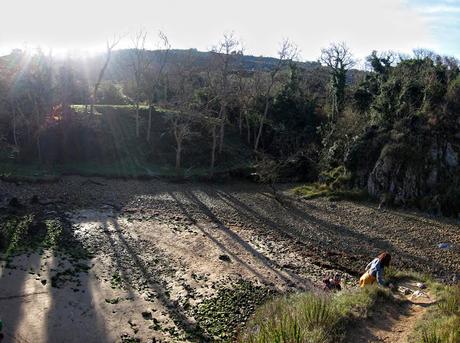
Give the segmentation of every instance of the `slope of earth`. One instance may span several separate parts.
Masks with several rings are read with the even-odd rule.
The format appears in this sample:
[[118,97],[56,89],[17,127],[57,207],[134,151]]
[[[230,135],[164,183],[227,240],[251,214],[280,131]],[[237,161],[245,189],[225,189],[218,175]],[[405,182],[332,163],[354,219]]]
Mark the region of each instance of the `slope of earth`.
[[435,304],[436,300],[429,290],[420,291],[416,285],[416,282],[407,282],[401,285],[412,292],[407,295],[400,294],[396,296],[400,303],[390,302],[381,304],[363,321],[358,322],[355,327],[350,328],[345,341],[351,343],[357,342],[370,343],[378,342],[393,343],[406,343],[413,332],[416,324],[423,316],[430,306]]
[[[314,289],[326,273],[340,272],[349,287],[353,287],[360,272],[369,259],[384,249],[393,252],[397,266],[431,273],[439,277],[449,278],[460,272],[460,230],[454,222],[429,218],[417,213],[378,210],[374,205],[345,202],[333,203],[326,200],[297,201],[286,194],[283,205],[276,201],[264,186],[247,183],[218,184],[170,183],[161,181],[109,180],[96,178],[66,177],[55,183],[41,184],[0,183],[0,193],[4,200],[2,211],[9,211],[8,200],[15,196],[28,210],[67,218],[73,237],[94,256],[89,260],[76,262],[60,253],[49,251],[15,256],[10,265],[3,263],[0,268],[0,317],[4,322],[6,339],[22,342],[45,342],[182,341],[229,340],[258,303],[274,292]],[[229,287],[240,287],[242,281],[245,294],[233,304],[224,303],[225,310],[215,312],[199,306],[225,293],[220,291]],[[218,329],[212,328],[212,316],[221,316],[226,325]],[[33,206],[28,203],[35,194],[40,202]],[[448,249],[437,248],[442,241],[450,244]],[[91,266],[89,270],[75,267],[75,263]]]

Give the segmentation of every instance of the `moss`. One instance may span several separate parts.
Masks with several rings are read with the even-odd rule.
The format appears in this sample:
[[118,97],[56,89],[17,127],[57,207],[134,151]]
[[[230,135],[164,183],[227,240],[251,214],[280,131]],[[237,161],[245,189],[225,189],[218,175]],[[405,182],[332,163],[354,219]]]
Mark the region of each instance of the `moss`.
[[231,286],[220,289],[215,297],[206,300],[193,309],[192,311],[199,327],[212,341],[221,342],[229,342],[234,339],[238,326],[245,323],[258,306],[270,299],[275,293],[266,288],[253,285],[251,282],[241,280]]
[[2,240],[2,245],[0,247],[7,257],[25,248],[28,237],[30,233],[29,229],[34,220],[34,215],[30,214],[25,215],[16,216],[12,215],[8,215],[1,218],[0,231],[4,240]]
[[121,275],[118,273],[113,273],[110,281],[112,290],[113,289],[120,288],[122,288],[123,284],[123,281]]
[[120,300],[120,298],[118,297],[116,298],[109,299],[107,298],[106,297],[105,302],[111,304],[118,304]]
[[326,196],[331,194],[331,191],[327,185],[318,183],[314,183],[314,184],[305,185],[297,187],[296,187],[292,190],[294,194],[302,197],[306,199],[311,199],[319,197]]
[[300,196],[305,199],[312,199],[322,197],[328,197],[332,201],[348,200],[353,201],[365,201],[369,199],[368,194],[366,190],[356,189],[348,189],[336,190],[332,188],[325,184],[317,183],[295,187],[292,191],[295,195]]

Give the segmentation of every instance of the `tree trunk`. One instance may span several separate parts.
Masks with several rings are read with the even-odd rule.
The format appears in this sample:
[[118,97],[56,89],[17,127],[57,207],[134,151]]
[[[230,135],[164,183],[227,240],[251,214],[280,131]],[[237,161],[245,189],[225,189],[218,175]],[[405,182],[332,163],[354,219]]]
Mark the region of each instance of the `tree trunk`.
[[14,143],[17,148],[18,145],[16,129],[16,112],[13,108],[13,135]]
[[117,43],[113,43],[112,47],[107,46],[107,53],[106,57],[105,62],[99,73],[98,78],[94,86],[93,95],[92,93],[90,108],[90,114],[93,115],[94,113],[94,105],[96,100],[97,92],[98,89],[101,83],[111,58],[112,49],[114,48]]
[[136,136],[138,139],[139,135],[139,103],[140,102],[136,101]]
[[180,175],[181,161],[181,154],[182,146],[181,148],[182,142],[177,142],[176,157],[176,176],[178,176]]
[[226,117],[225,110],[225,105],[224,103],[221,107],[219,115],[220,119],[220,124],[219,149],[219,154],[221,154],[222,153],[224,140],[225,122]]
[[247,134],[247,139],[249,145],[251,142],[251,128],[248,116],[247,115],[246,113],[245,120],[246,118]]
[[98,88],[99,88],[102,77],[101,75],[100,77],[101,79],[97,81],[97,82],[94,87],[93,94],[91,96],[90,110],[90,114],[93,115],[94,113],[95,104]]
[[240,136],[242,136],[243,115],[243,111],[241,109],[239,112],[239,120],[238,118],[239,130]]
[[257,135],[255,139],[254,148],[254,149],[257,153],[259,145],[263,129],[263,126],[268,114],[269,104],[269,99],[266,99],[266,101],[263,115],[260,121],[260,123]]
[[214,177],[215,156],[217,143],[217,137],[216,126],[217,125],[213,124],[212,131],[212,147],[211,160],[210,173],[209,171],[210,177]]
[[168,87],[169,79],[166,78],[164,83],[163,86],[163,101],[165,101],[165,103],[168,99]]
[[42,157],[40,141],[40,120],[41,116],[39,106],[36,99],[34,98],[33,102],[34,102],[35,113],[36,117],[36,125],[37,129],[36,134],[36,144],[39,163],[42,164]]
[[149,108],[148,122],[147,133],[147,138],[146,136],[147,142],[150,142],[151,132],[152,115],[152,105],[150,105]]
[[41,149],[40,138],[40,134],[38,130],[36,138],[36,142],[38,157],[40,165],[42,164],[42,156]]

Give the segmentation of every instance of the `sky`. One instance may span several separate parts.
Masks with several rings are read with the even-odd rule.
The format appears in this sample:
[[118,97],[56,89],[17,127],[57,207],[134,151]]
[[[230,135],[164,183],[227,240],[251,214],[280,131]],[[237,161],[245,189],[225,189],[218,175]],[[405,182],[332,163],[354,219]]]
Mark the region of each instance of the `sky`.
[[149,48],[157,48],[157,34],[159,29],[167,35],[173,48],[195,48],[199,50],[209,50],[222,39],[223,34],[233,32],[243,43],[246,53],[254,55],[276,56],[281,41],[286,38],[296,43],[300,50],[301,60],[317,60],[321,50],[332,42],[345,41],[357,58],[364,58],[373,50],[385,51],[390,50],[408,53],[415,48],[429,48],[439,53],[460,57],[460,0],[259,0],[77,0],[16,0],[3,2],[0,14],[0,53],[7,53],[14,47],[23,48],[40,46],[45,49],[51,49],[56,54],[79,50],[91,52],[103,50],[107,39],[116,36],[124,36],[119,47],[130,47],[132,35],[141,29],[149,32]]

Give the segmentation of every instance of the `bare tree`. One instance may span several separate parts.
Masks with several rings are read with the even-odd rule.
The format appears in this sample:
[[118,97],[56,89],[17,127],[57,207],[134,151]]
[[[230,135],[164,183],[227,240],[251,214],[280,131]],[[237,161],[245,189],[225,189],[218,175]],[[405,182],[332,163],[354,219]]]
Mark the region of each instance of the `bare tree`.
[[110,62],[113,50],[117,46],[121,39],[121,37],[117,37],[112,39],[112,41],[107,40],[106,45],[106,54],[103,66],[102,67],[99,72],[98,77],[94,85],[93,90],[92,97],[91,95],[90,114],[93,115],[94,113],[94,107],[96,99],[97,93],[107,68]]
[[321,50],[321,56],[319,60],[329,68],[330,77],[331,99],[331,121],[335,122],[339,114],[342,112],[345,98],[346,76],[348,71],[355,63],[352,55],[348,47],[343,43],[333,43],[327,48]]
[[259,160],[256,165],[256,172],[260,182],[268,184],[274,197],[277,202],[283,203],[282,198],[277,189],[276,184],[280,176],[281,166],[282,168],[281,162],[275,160],[269,156],[264,154],[259,154],[258,158]]
[[146,139],[149,143],[151,136],[152,120],[152,116],[154,109],[154,103],[160,86],[164,87],[163,88],[162,96],[166,102],[167,98],[167,90],[166,92],[167,84],[165,74],[165,69],[168,59],[171,46],[167,37],[164,33],[160,31],[159,36],[160,41],[159,46],[159,60],[158,65],[149,64],[145,74],[145,85],[147,96],[149,109]]
[[140,29],[131,39],[133,47],[130,51],[130,59],[129,66],[134,77],[134,84],[135,88],[134,93],[135,112],[136,132],[136,137],[140,137],[139,109],[143,91],[144,79],[150,64],[150,59],[148,59],[147,52],[146,48],[147,32]]
[[171,125],[171,131],[175,140],[175,148],[176,152],[175,165],[176,175],[179,176],[181,168],[181,161],[183,149],[183,145],[186,140],[192,135],[191,127],[192,117],[190,114],[179,111],[178,112],[174,112],[169,115],[170,116],[169,121]]
[[224,142],[225,126],[227,118],[227,110],[230,94],[230,78],[232,63],[236,55],[242,54],[241,46],[238,40],[234,37],[233,32],[229,34],[224,34],[223,40],[213,50],[217,63],[217,67],[220,81],[219,88],[220,109],[219,112],[220,127],[219,138],[219,153],[222,153],[223,145]]
[[212,177],[214,176],[215,165],[216,159],[217,137],[217,128],[220,122],[219,120],[218,120],[214,117],[208,117],[206,123],[211,133],[212,139],[211,160],[210,165],[209,176]]
[[298,50],[295,44],[286,39],[282,42],[281,47],[278,53],[278,59],[276,64],[270,72],[262,94],[264,101],[264,109],[262,114],[259,120],[259,125],[255,139],[254,144],[254,150],[258,152],[259,145],[263,130],[264,125],[268,115],[271,103],[272,103],[274,94],[273,93],[276,83],[278,82],[280,73],[286,64],[286,62],[292,61],[296,56],[297,58]]
[[430,59],[434,61],[436,60],[437,54],[433,51],[428,49],[422,48],[416,48],[418,49],[413,49],[413,54],[414,58],[419,60]]
[[195,116],[195,113],[192,107],[194,91],[193,82],[193,70],[194,61],[191,52],[186,58],[175,65],[171,75],[173,79],[172,85],[173,89],[172,90],[173,96],[166,102],[166,106],[171,108],[168,120],[171,126],[171,131],[175,140],[176,160],[176,174],[179,175],[181,166],[181,158],[184,147],[184,142],[192,136],[191,126]]
[[243,65],[236,74],[236,102],[238,105],[239,112],[238,115],[238,125],[240,136],[244,135],[243,134],[243,124],[245,120],[248,127],[249,137],[248,143],[250,143],[250,133],[249,120],[248,116],[250,104],[253,97],[253,84],[251,76],[248,72],[244,70]]
[[52,60],[51,55],[47,56],[39,49],[38,53],[31,57],[30,62],[25,66],[21,78],[21,86],[24,98],[21,99],[25,104],[32,115],[31,116],[32,129],[35,136],[35,143],[36,143],[38,159],[40,163],[42,162],[41,135],[44,128],[45,116],[50,113],[52,106],[52,91],[53,87],[52,64]]

